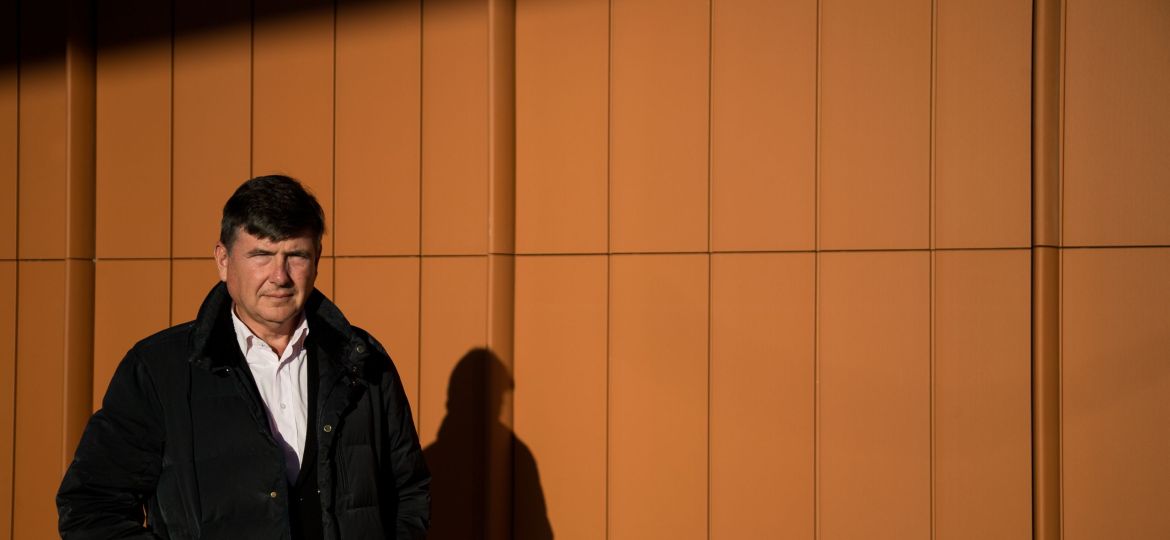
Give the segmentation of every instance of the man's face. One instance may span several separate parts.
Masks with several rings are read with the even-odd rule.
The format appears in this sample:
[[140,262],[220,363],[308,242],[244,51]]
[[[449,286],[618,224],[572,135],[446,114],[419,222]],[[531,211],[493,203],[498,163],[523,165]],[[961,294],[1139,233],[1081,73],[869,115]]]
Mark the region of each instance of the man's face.
[[226,283],[228,291],[236,306],[236,312],[242,321],[258,334],[262,332],[290,334],[300,312],[313,288],[317,272],[318,253],[314,237],[308,234],[277,241],[256,237],[241,228],[236,233],[235,239],[230,249],[221,244],[216,244],[215,255],[220,279]]

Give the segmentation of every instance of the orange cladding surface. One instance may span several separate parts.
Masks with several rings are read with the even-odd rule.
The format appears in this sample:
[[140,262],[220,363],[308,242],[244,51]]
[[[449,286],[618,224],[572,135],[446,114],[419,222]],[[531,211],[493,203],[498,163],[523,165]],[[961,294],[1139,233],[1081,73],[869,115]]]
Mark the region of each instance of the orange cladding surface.
[[274,0],[257,0],[254,7],[255,16],[252,46],[252,175],[285,174],[299,179],[312,191],[324,209],[327,232],[323,242],[323,254],[332,255],[333,237],[334,85],[334,6],[330,0],[300,0],[291,3]]
[[422,85],[421,108],[422,122],[421,175],[422,253],[427,254],[479,254],[487,251],[488,165],[488,68],[486,51],[488,35],[487,2],[440,1],[423,3],[422,20]]
[[[0,4],[0,35],[6,36],[0,42],[0,259],[10,260],[16,258],[17,227],[18,141],[19,82],[17,65],[19,46],[19,20],[16,9],[16,0],[8,0]],[[4,523],[0,523],[1,531]]]
[[412,403],[418,403],[419,343],[419,258],[381,258],[339,259],[335,262],[336,288],[333,300],[343,307],[347,318],[354,324],[364,329],[380,342],[392,358],[408,397]]
[[609,448],[608,493],[609,539],[633,539],[655,537],[683,539],[704,538],[707,528],[708,396],[708,255],[627,255],[610,257],[609,326]]
[[[220,213],[224,203],[238,185],[250,175],[252,152],[251,138],[252,64],[250,5],[232,0],[176,0],[174,6],[175,28],[173,55],[173,190],[172,229],[173,257],[210,257],[218,235]],[[195,313],[191,312],[176,320],[189,320]]]
[[67,170],[66,126],[68,115],[64,37],[64,21],[52,16],[54,8],[60,8],[59,2],[42,2],[20,6],[21,67],[18,78],[18,143],[17,148],[18,180],[17,235],[18,257],[42,259],[65,257],[67,210],[66,192]]
[[811,538],[813,533],[814,479],[814,354],[815,262],[813,253],[781,254],[717,254],[712,259],[710,387],[710,480],[711,537],[719,538]]
[[341,255],[403,255],[419,253],[420,169],[420,80],[421,14],[418,2],[374,2],[347,0],[339,2],[337,7],[335,124],[336,128],[336,217],[334,222],[337,253]]
[[96,129],[96,251],[99,258],[128,257],[166,257],[170,256],[171,140],[171,98],[172,50],[169,38],[152,40],[149,45],[138,44],[144,36],[170,36],[171,12],[169,4],[150,0],[117,3],[99,12],[97,32],[98,38],[96,105],[97,122]]
[[[112,369],[134,342],[167,325],[191,320],[217,276],[211,256],[223,202],[250,174],[286,173],[304,180],[324,205],[328,229],[316,287],[383,343],[396,361],[435,473],[433,538],[568,538],[1024,539],[1050,540],[1047,508],[1063,508],[1065,538],[1160,538],[1170,535],[1166,367],[1170,216],[1170,108],[1170,12],[1163,1],[861,0],[363,0],[104,2],[0,2],[0,173],[0,344],[0,465],[0,539],[53,536],[53,494],[87,413],[99,403]],[[1032,366],[1063,367],[1062,445],[1033,444]],[[1061,465],[1063,483],[1031,485],[1037,465]],[[1059,331],[1060,356],[1032,352],[1033,341]],[[479,415],[466,425],[451,409],[471,397]],[[1032,242],[1044,243],[1054,265],[1034,268]],[[1046,229],[1062,224],[1064,245]]]
[[95,312],[94,316],[93,411],[100,408],[110,379],[119,363],[136,342],[170,326],[170,262],[164,259],[156,260],[100,261],[96,263],[94,295]]
[[66,274],[64,261],[22,262],[18,264],[16,364],[14,441],[13,514],[13,538],[33,538],[42,537],[55,530],[56,514],[53,502],[59,480],[74,448],[66,449],[63,434],[64,403],[64,374],[66,300],[65,287]]
[[931,24],[931,3],[927,0],[898,0],[889,4],[860,0],[833,0],[822,4],[820,35],[820,184],[819,189],[820,247],[830,249],[928,248],[930,200]]
[[435,441],[441,424],[447,412],[449,382],[455,367],[468,351],[487,345],[486,327],[487,295],[487,257],[433,257],[422,260],[419,324],[420,328],[419,352],[420,356],[419,394],[415,412],[419,426],[420,441],[425,446]]
[[934,466],[935,530],[938,538],[969,539],[1031,539],[1031,470],[1030,375],[1030,252],[1023,250],[981,251],[942,251],[935,254],[934,345]]
[[612,3],[610,18],[610,228],[611,250],[618,252],[706,251],[708,244],[709,36],[709,9],[706,1],[688,0],[679,2],[668,0],[620,0]]
[[863,253],[829,253],[820,256],[818,304],[818,499],[820,539],[862,538],[899,540],[926,539],[931,537],[931,447],[930,256],[923,252],[867,252]]
[[1170,130],[1170,60],[1170,3],[1159,0],[1128,0],[1117,2],[1067,1],[1065,58],[1067,69],[1065,76],[1064,220],[1065,244],[1081,246],[1123,245],[1170,245]]
[[[542,486],[549,517],[558,538],[605,538],[606,529],[607,337],[607,258],[603,256],[560,256],[552,257],[519,257],[517,262],[514,421],[515,434],[528,445],[533,462],[539,466],[539,484],[533,485],[533,477],[517,478],[516,513],[517,538],[529,538],[525,533],[536,528],[531,510],[536,503],[534,490]],[[522,454],[515,454],[517,471],[525,465]]]
[[711,228],[713,250],[808,250],[814,246],[816,140],[817,4],[809,1],[756,0],[739,2],[715,2],[712,13],[711,106]]
[[174,325],[193,320],[196,316],[202,302],[210,290],[219,280],[214,259],[200,259],[174,260],[171,263],[170,318],[170,324]]
[[1170,247],[1142,249],[1069,250],[1064,253],[1064,303],[1062,337],[1064,377],[1063,382],[1064,525],[1068,538],[1161,538],[1170,536],[1170,518],[1165,509],[1170,497],[1170,435],[1165,428],[1170,421],[1170,363],[1166,362],[1170,343],[1170,260]]
[[0,404],[0,538],[10,539],[12,531],[14,487],[14,444],[16,365],[17,303],[17,262],[3,260],[0,264]]
[[936,247],[948,248],[991,247],[1026,247],[1030,241],[1030,199],[1031,13],[1031,3],[1012,0],[965,0],[938,2],[936,15],[935,134],[935,169],[934,191]]
[[609,13],[607,1],[597,0],[570,2],[549,2],[545,0],[520,0],[516,6],[516,246],[520,253],[599,253],[607,250],[608,147]]

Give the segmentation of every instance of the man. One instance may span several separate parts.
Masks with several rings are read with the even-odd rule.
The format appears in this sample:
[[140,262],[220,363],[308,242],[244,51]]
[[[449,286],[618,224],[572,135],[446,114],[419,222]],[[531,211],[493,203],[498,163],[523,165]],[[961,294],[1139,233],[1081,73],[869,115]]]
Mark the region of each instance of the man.
[[136,344],[117,368],[99,411],[91,418],[57,496],[60,532],[64,538],[186,538],[291,539],[424,538],[429,516],[429,478],[400,379],[384,349],[368,333],[350,325],[335,305],[314,289],[324,227],[322,207],[296,180],[283,176],[263,176],[246,181],[225,204],[215,258],[221,280],[203,302],[195,321],[167,329]]

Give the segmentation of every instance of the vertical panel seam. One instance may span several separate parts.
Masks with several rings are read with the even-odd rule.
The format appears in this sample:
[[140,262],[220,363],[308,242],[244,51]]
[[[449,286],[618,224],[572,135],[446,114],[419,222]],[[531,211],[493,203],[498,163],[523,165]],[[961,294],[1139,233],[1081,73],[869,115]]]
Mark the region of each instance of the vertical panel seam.
[[490,255],[492,251],[492,238],[494,221],[493,202],[495,177],[493,168],[494,164],[493,153],[495,149],[493,143],[494,135],[493,130],[495,122],[494,99],[493,55],[494,49],[492,40],[494,36],[492,0],[484,0],[486,14],[484,18],[485,28],[484,56],[485,94],[485,120],[486,126],[484,143],[487,150],[484,155],[485,161],[486,182],[483,187],[485,194],[484,204],[486,220],[483,239],[485,254],[489,255],[487,271],[488,303],[488,313],[485,319],[485,339],[483,343],[487,344],[491,325],[491,266]]
[[21,42],[23,37],[21,10],[22,4],[21,0],[14,0],[16,27],[16,67],[15,71],[16,83],[16,163],[16,194],[14,256],[14,296],[15,304],[13,308],[14,322],[12,388],[12,426],[11,438],[13,444],[9,466],[12,476],[11,484],[8,488],[10,495],[8,512],[9,518],[8,539],[14,538],[16,517],[15,512],[16,488],[16,443],[18,410],[17,405],[17,398],[19,374],[20,321],[19,312],[21,300],[20,289],[21,265],[20,246],[20,221],[21,207],[20,203],[21,169],[21,144],[20,127],[22,123],[21,105],[22,97],[21,84],[23,63]]
[[418,184],[419,188],[418,205],[418,242],[416,248],[418,256],[418,271],[417,322],[416,336],[417,354],[416,363],[417,367],[416,394],[419,406],[416,420],[417,428],[421,428],[422,424],[423,406],[422,386],[423,374],[423,344],[422,335],[423,315],[422,311],[423,299],[423,256],[422,251],[423,233],[423,215],[422,192],[423,168],[425,164],[423,158],[423,149],[424,141],[423,137],[424,77],[424,20],[423,0],[418,0],[418,27],[419,31],[418,46],[418,73],[419,77],[418,96],[418,135],[419,139],[418,154]]
[[337,249],[337,232],[336,228],[337,214],[337,126],[337,44],[338,16],[340,0],[332,0],[332,30],[331,43],[332,47],[331,84],[331,153],[330,157],[331,163],[331,218],[329,226],[332,230],[330,236],[333,270],[331,276],[331,294],[336,298],[336,292],[338,268],[336,263]]
[[929,281],[928,381],[929,439],[929,520],[930,538],[934,539],[937,535],[936,471],[937,466],[935,393],[936,361],[936,341],[935,337],[936,325],[936,234],[936,170],[937,166],[936,155],[937,99],[938,43],[938,0],[931,0],[930,30],[931,34],[930,51],[929,155],[928,190]]
[[1059,492],[1058,501],[1059,533],[1056,538],[1063,538],[1065,529],[1064,501],[1065,499],[1063,491],[1064,483],[1064,442],[1063,415],[1064,405],[1063,334],[1064,318],[1063,309],[1064,287],[1064,249],[1057,249],[1057,266],[1056,270],[1058,294],[1056,300],[1057,304],[1056,341],[1058,374],[1057,407],[1056,421],[1058,432],[1058,464]]
[[169,227],[170,231],[168,247],[168,314],[168,326],[174,325],[174,254],[175,232],[174,224],[175,204],[174,190],[175,162],[174,156],[175,150],[175,57],[176,27],[176,2],[172,0],[170,4],[170,29],[171,37],[170,46],[169,85],[170,101],[168,109],[170,118],[169,127],[169,179],[170,183],[169,192]]
[[714,7],[716,0],[709,0],[708,7],[707,119],[707,182],[707,304],[706,397],[706,502],[706,530],[708,539],[712,538],[712,453],[711,449],[712,417],[712,383],[711,379],[713,358],[712,332],[713,272],[712,238],[713,222],[712,210],[713,182],[713,142],[712,137],[713,107],[714,17]]
[[612,330],[612,278],[614,258],[612,254],[612,105],[613,86],[612,75],[613,51],[613,0],[607,0],[607,53],[606,154],[606,333],[606,377],[605,400],[606,414],[605,451],[605,538],[609,539],[611,535],[611,439],[610,435],[612,427],[611,380],[611,368],[612,352],[611,348]]
[[1064,174],[1065,156],[1064,144],[1066,124],[1064,120],[1065,116],[1065,97],[1067,65],[1067,34],[1065,30],[1068,24],[1067,19],[1068,6],[1066,1],[1058,0],[1060,7],[1060,26],[1058,30],[1060,34],[1060,42],[1058,55],[1059,69],[1059,81],[1057,91],[1057,100],[1058,114],[1056,119],[1058,126],[1057,154],[1058,154],[1056,175],[1058,187],[1058,232],[1055,244],[1059,249],[1066,244],[1064,236],[1065,232],[1064,200],[1065,192]]
[[1061,21],[1059,29],[1060,35],[1059,59],[1058,110],[1057,120],[1058,130],[1057,150],[1058,154],[1057,166],[1058,200],[1058,237],[1056,243],[1058,256],[1056,269],[1058,294],[1056,299],[1057,305],[1056,340],[1057,348],[1057,402],[1056,421],[1058,436],[1058,510],[1059,536],[1063,537],[1065,529],[1064,464],[1064,440],[1063,417],[1064,404],[1063,327],[1064,271],[1065,219],[1064,205],[1065,187],[1064,171],[1065,163],[1065,115],[1067,60],[1067,50],[1068,4],[1067,0],[1059,0]]
[[819,382],[820,368],[819,345],[820,323],[820,216],[821,136],[821,108],[822,46],[821,41],[822,27],[822,2],[818,0],[816,4],[815,24],[814,131],[814,224],[813,269],[814,292],[813,297],[813,407],[812,462],[813,472],[812,499],[813,505],[812,526],[814,539],[820,539],[820,462],[819,458],[820,444],[820,386]]
[[249,39],[249,144],[249,176],[255,176],[255,161],[254,157],[255,139],[255,46],[256,20],[256,0],[250,0],[249,5],[250,30]]

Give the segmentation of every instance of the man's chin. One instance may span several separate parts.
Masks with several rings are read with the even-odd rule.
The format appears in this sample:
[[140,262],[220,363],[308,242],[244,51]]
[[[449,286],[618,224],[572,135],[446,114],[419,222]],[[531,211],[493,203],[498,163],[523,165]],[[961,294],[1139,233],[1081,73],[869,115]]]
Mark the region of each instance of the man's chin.
[[294,319],[298,314],[300,310],[291,306],[287,308],[276,308],[265,310],[259,314],[269,323],[278,325],[286,323]]

